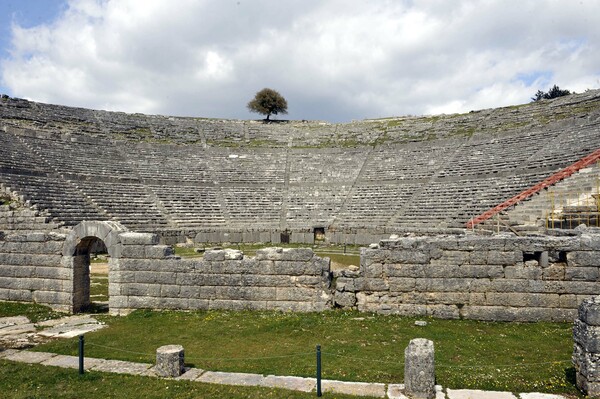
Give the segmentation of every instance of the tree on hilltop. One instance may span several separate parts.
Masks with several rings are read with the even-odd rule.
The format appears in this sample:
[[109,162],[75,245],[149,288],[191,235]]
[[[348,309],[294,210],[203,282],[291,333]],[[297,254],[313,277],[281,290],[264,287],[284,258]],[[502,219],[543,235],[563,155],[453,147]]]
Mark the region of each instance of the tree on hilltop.
[[560,89],[557,85],[554,85],[548,92],[544,92],[540,90],[539,89],[532,99],[531,97],[532,101],[539,101],[543,99],[551,99],[571,94],[572,93],[568,90],[564,90]]
[[256,93],[255,97],[247,104],[247,108],[252,112],[266,115],[266,120],[269,120],[271,114],[277,115],[278,113],[287,114],[287,102],[281,94],[274,90],[267,88],[265,88]]

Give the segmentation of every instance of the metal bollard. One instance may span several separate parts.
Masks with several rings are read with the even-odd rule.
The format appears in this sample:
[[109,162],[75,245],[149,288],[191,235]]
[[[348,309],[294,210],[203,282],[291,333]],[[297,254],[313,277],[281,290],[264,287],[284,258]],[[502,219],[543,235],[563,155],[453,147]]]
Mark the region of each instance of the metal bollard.
[[317,397],[321,397],[322,396],[321,385],[321,346],[317,344],[316,349],[316,354],[317,366],[316,377],[317,383],[316,387],[317,393]]
[[84,336],[80,334],[79,339],[78,353],[79,357],[79,374],[82,375],[84,374]]

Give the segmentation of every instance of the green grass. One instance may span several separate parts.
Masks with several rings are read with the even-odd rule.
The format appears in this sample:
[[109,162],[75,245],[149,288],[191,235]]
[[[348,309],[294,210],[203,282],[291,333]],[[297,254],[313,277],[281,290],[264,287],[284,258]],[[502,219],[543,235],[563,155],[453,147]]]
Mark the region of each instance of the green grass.
[[103,301],[108,301],[108,275],[91,274],[90,279],[90,298],[92,302]]
[[[153,362],[156,348],[166,344],[182,344],[186,350],[186,363],[202,369],[282,375],[313,376],[315,344],[323,345],[323,378],[343,380],[398,383],[403,381],[403,353],[410,339],[418,337],[431,339],[435,342],[437,382],[447,387],[526,392],[535,391],[576,394],[570,360],[572,349],[571,323],[509,323],[427,319],[428,325],[424,327],[414,326],[414,318],[377,315],[339,310],[307,314],[272,312],[228,311],[162,312],[139,310],[125,317],[98,316],[111,327],[86,335],[86,356],[146,362]],[[55,341],[39,346],[37,350],[73,355],[77,354],[77,339]]]
[[9,317],[23,315],[28,317],[30,321],[35,323],[41,321],[59,318],[65,316],[65,313],[56,312],[47,307],[42,305],[17,302],[8,302],[0,301],[0,317]]
[[[206,398],[256,399],[263,398],[273,398],[306,399],[315,397],[315,393],[305,393],[279,389],[273,389],[258,387],[240,387],[183,381],[166,380],[157,378],[122,375],[96,372],[87,372],[82,376],[78,375],[77,370],[31,364],[25,364],[0,360],[0,397],[4,399],[61,398],[69,398],[104,399],[109,398],[130,399],[154,399],[175,398],[179,399]],[[324,394],[324,398],[350,399],[355,397],[343,395],[332,395]]]

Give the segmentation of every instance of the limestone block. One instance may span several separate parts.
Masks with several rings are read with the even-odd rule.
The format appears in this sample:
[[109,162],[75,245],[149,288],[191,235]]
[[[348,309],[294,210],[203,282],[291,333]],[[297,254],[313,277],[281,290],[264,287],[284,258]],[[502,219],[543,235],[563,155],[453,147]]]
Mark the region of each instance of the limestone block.
[[600,354],[588,352],[579,344],[575,343],[572,358],[573,363],[577,372],[583,375],[587,381],[600,382]]
[[542,279],[542,269],[537,266],[527,266],[508,266],[504,267],[504,274],[507,279]]
[[367,265],[365,265],[362,269],[362,274],[366,277],[382,277],[383,269],[383,264],[379,263],[371,263]]
[[356,302],[356,296],[354,293],[350,292],[344,292],[336,291],[334,295],[334,303],[338,306],[342,307],[343,308],[349,308],[355,306]]
[[432,341],[421,338],[411,339],[405,351],[405,369],[404,378],[405,392],[409,397],[417,399],[431,399],[435,398],[435,376],[434,353],[434,345]]
[[122,258],[145,259],[146,257],[146,246],[144,245],[124,245],[121,250],[121,256]]
[[580,239],[581,249],[585,250],[600,251],[600,234],[589,234],[585,233],[580,236]]
[[166,345],[158,348],[156,352],[156,364],[155,371],[159,376],[166,377],[177,377],[184,373],[184,348],[180,345]]
[[582,347],[584,351],[594,353],[600,353],[600,326],[593,326],[589,325],[578,319],[574,321],[573,333],[573,337],[574,341]]
[[257,250],[256,255],[256,259],[260,261],[265,260],[298,261],[308,261],[312,259],[315,253],[309,248],[284,248],[274,247],[272,248],[266,248]]
[[564,279],[567,280],[592,281],[596,281],[599,279],[600,275],[598,267],[566,267],[564,270]]
[[382,272],[384,276],[393,277],[425,277],[429,272],[429,265],[417,264],[418,265],[410,264],[384,264],[383,267]]
[[426,314],[433,317],[437,318],[446,319],[460,319],[460,314],[459,309],[456,305],[434,304],[427,304],[426,307]]
[[[387,280],[379,278],[363,278],[359,280],[362,282],[362,289],[368,291],[388,291],[390,288],[389,282]],[[356,283],[358,289],[359,278]]]
[[34,232],[32,233],[28,233],[26,236],[26,240],[29,242],[43,242],[47,240],[46,234],[41,232]]
[[567,261],[569,266],[593,266],[597,267],[600,266],[600,251],[576,251],[567,253]]
[[416,278],[390,277],[388,280],[389,288],[390,292],[409,292],[415,290],[416,286]]
[[194,240],[195,243],[208,243],[209,241],[209,234],[205,232],[198,232],[195,237]]
[[548,267],[544,268],[542,274],[542,278],[545,280],[564,280],[565,276],[565,267],[564,263],[551,263]]
[[119,234],[119,236],[123,245],[155,245],[159,244],[159,236],[155,234],[149,233],[125,232]]
[[493,250],[488,252],[487,260],[487,264],[504,265],[514,265],[519,262],[523,260],[522,252],[518,251],[501,251]]
[[420,264],[425,264],[430,261],[430,257],[428,253],[422,251],[410,250],[394,250],[389,253],[387,258],[389,263],[397,263]]
[[[145,257],[152,259],[161,259],[170,256],[174,255],[174,250],[171,246],[163,245],[155,245],[151,246],[145,246]],[[124,249],[130,248],[132,247],[128,246]]]
[[600,296],[594,296],[594,297],[583,300],[578,309],[578,316],[581,321],[586,324],[592,326],[600,326]]

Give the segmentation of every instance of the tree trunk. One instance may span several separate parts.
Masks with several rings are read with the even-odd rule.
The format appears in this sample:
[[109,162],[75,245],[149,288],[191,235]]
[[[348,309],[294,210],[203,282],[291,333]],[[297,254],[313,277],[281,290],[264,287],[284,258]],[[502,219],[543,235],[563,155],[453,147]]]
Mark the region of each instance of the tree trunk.
[[268,113],[266,119],[268,122],[270,115],[270,113]]

